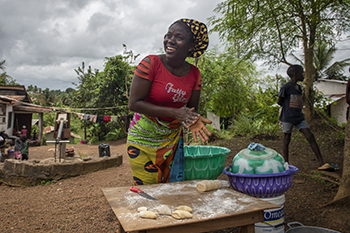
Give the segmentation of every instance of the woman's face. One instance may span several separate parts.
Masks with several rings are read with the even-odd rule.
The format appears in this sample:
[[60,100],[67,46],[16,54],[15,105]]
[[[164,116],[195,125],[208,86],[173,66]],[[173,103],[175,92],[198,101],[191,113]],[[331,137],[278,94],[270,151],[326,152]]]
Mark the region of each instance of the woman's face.
[[173,58],[182,59],[186,59],[186,58],[191,50],[193,50],[192,35],[188,27],[184,24],[180,22],[173,24],[169,29],[166,35],[165,35],[163,43],[167,59],[168,58],[175,59]]

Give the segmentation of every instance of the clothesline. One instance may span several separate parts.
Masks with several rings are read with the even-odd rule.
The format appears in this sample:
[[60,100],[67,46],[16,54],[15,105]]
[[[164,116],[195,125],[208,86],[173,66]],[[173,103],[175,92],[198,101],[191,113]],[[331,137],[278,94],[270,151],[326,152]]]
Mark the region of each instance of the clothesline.
[[104,115],[104,116],[88,114],[73,112],[72,113],[76,114],[78,118],[82,120],[86,120],[94,123],[111,122],[118,122],[118,120],[122,120],[125,121],[132,118],[133,115],[132,114],[128,115],[124,115],[120,116],[116,115]]
[[52,109],[57,110],[61,110],[59,109],[66,110],[97,110],[112,109],[126,107],[128,107],[128,105],[123,105],[121,106],[111,107],[95,108],[60,108],[52,107]]
[[125,105],[112,107],[92,108],[66,108],[58,107],[44,106],[31,103],[24,102],[16,99],[11,98],[6,96],[0,95],[1,98],[6,99],[12,101],[16,102],[15,103],[29,106],[45,108],[50,109],[55,111],[58,110],[92,110],[96,110],[113,109],[125,107],[128,107],[128,105]]

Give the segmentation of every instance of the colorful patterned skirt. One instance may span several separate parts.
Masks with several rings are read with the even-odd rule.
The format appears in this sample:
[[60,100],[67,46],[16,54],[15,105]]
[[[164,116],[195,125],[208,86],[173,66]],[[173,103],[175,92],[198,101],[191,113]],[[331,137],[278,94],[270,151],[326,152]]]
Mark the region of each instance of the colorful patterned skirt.
[[[162,121],[155,117],[151,117],[143,114],[135,113],[132,122],[130,123],[127,141],[127,151],[135,186],[136,185],[141,185],[163,183],[169,182],[171,168],[179,141],[182,136],[182,126],[175,120],[172,122],[168,122]],[[183,153],[176,153],[181,155],[180,156],[184,163]]]

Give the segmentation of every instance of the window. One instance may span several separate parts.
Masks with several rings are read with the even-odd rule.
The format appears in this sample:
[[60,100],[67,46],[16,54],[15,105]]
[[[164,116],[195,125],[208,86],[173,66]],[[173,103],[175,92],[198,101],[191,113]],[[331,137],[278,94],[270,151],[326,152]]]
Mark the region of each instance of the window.
[[7,121],[8,125],[7,123],[7,129],[11,128],[12,118],[12,112],[8,112],[8,123]]
[[0,104],[0,124],[5,124],[6,122],[6,105],[4,104]]

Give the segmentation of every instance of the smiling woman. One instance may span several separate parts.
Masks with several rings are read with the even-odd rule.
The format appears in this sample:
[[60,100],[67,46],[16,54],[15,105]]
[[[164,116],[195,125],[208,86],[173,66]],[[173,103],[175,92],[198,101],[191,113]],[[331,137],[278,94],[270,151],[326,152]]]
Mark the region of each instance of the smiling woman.
[[204,124],[212,122],[197,114],[202,80],[199,70],[194,66],[185,61],[187,57],[199,57],[206,49],[209,43],[206,25],[193,19],[180,19],[171,25],[164,37],[164,43],[165,54],[157,55],[150,55],[144,58],[136,68],[130,91],[129,109],[135,112],[128,134],[127,147],[134,183],[136,185],[181,181],[184,179],[184,159],[182,133],[183,127],[190,128],[195,140],[199,137],[205,143],[211,134]]

